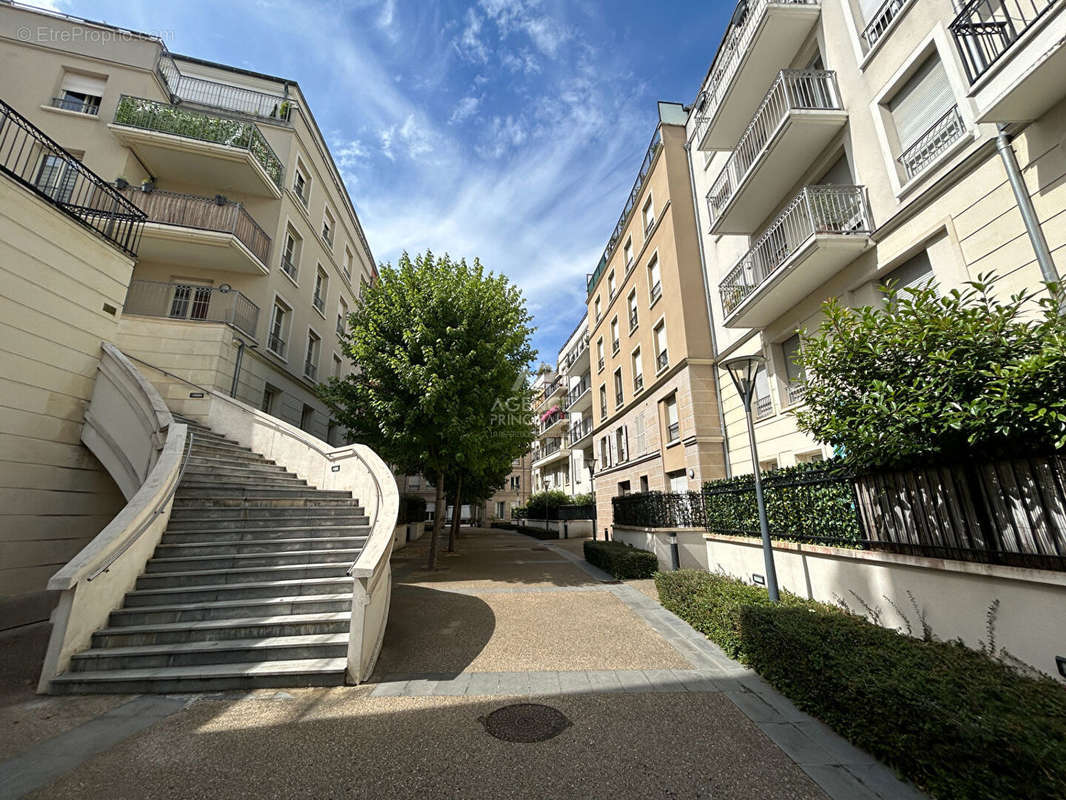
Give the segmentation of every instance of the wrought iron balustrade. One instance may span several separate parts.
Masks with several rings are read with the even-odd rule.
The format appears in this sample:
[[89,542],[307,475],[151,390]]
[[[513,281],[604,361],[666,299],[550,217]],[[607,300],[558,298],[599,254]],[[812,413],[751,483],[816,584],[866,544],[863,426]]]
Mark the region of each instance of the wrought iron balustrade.
[[932,125],[897,158],[903,167],[908,179],[916,176],[966,134],[966,128],[957,106],[953,107]]
[[862,33],[862,38],[866,44],[867,50],[873,48],[885,33],[904,8],[912,0],[885,0],[869,19]]
[[79,99],[72,97],[53,97],[50,101],[50,106],[60,109],[89,115],[98,116],[99,111],[100,97],[88,97],[85,99]]
[[1039,18],[1062,0],[970,0],[962,8],[949,27],[960,53],[970,82],[974,82],[986,72]]
[[169,54],[164,53],[158,61],[157,70],[176,102],[186,102],[280,122],[289,122],[295,103],[285,94],[273,94],[199,77],[182,74],[178,66]]

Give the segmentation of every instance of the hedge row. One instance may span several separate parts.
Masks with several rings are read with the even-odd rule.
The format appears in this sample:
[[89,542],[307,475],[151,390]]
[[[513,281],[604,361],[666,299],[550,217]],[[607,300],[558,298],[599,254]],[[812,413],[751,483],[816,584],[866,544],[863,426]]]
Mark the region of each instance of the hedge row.
[[633,547],[624,543],[613,541],[602,541],[586,540],[583,546],[585,559],[588,563],[600,568],[619,579],[632,579],[652,577],[658,571],[658,560],[653,553]]
[[753,668],[802,709],[822,719],[843,736],[896,769],[935,798],[1060,798],[1066,795],[1066,690],[1052,679],[1024,676],[1000,661],[956,643],[919,640],[873,624],[840,609],[786,595],[781,605],[770,605],[764,591],[728,577],[690,571],[656,574],[656,583],[663,604]]
[[398,515],[397,524],[424,522],[427,518],[427,503],[425,499],[416,495],[401,494],[399,500]]

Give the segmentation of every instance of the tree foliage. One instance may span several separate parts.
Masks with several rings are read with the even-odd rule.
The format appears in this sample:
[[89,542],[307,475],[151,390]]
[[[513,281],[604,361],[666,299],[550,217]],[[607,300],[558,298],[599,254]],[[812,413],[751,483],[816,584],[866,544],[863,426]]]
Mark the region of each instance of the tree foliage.
[[1066,445],[1066,321],[1057,291],[1037,300],[1034,294],[1020,293],[1002,301],[995,298],[996,278],[983,276],[943,295],[932,285],[902,290],[888,288],[886,306],[851,309],[832,298],[823,305],[825,318],[816,334],[805,340],[800,357],[807,381],[805,408],[797,413],[799,425],[818,440],[841,449],[849,462],[859,468],[895,467],[1061,449]]
[[[377,282],[367,287],[358,308],[350,314],[343,347],[356,369],[353,374],[322,385],[320,393],[353,438],[374,448],[385,459],[407,474],[424,474],[436,483],[440,502],[445,476],[463,471],[481,477],[526,451],[533,437],[526,371],[535,354],[530,345],[532,322],[519,289],[502,276],[486,271],[476,258],[471,265],[427,252],[412,259],[404,252],[396,266],[382,265]],[[432,567],[442,514],[435,514],[430,560]]]

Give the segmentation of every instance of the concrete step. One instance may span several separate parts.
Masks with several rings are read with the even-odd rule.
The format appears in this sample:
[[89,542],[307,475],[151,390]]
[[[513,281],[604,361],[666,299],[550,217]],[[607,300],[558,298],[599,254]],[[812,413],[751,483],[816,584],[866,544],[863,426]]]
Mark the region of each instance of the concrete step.
[[267,496],[259,497],[230,496],[187,497],[180,491],[174,496],[174,511],[195,510],[195,516],[202,516],[206,513],[213,513],[216,508],[228,508],[242,510],[293,509],[335,507],[347,509],[346,513],[352,513],[351,509],[363,510],[357,501],[349,495],[339,496],[320,496],[322,493],[310,492],[311,496],[294,496],[287,493],[283,496],[268,492]]
[[[369,532],[369,526],[364,518],[353,518],[365,524],[346,525],[321,524],[282,526],[266,528],[247,527],[243,528],[230,526],[207,529],[187,529],[169,530],[162,536],[161,545],[213,545],[221,543],[260,544],[266,545],[273,541],[294,539],[305,540],[313,540],[337,538],[350,538],[365,539]],[[292,519],[285,522],[299,522]]]
[[175,495],[183,500],[227,499],[232,498],[261,499],[303,499],[307,500],[336,498],[352,500],[351,493],[339,490],[317,490],[306,485],[294,488],[288,488],[282,485],[268,485],[263,488],[257,488],[253,485],[246,485],[230,483],[199,482],[184,480]]
[[360,553],[360,548],[330,550],[300,550],[277,553],[272,552],[228,555],[213,555],[153,558],[148,561],[145,568],[146,575],[192,571],[255,567],[270,567],[290,565],[331,564],[351,565]]
[[316,564],[289,565],[224,569],[207,569],[166,573],[141,574],[136,581],[135,589],[157,589],[173,587],[184,587],[211,586],[219,584],[239,585],[247,582],[288,581],[300,581],[315,578],[346,577],[351,563],[341,564]]
[[222,474],[268,475],[283,474],[293,474],[281,466],[265,462],[247,461],[240,461],[235,459],[213,458],[193,456],[188,459],[186,471],[206,472],[223,471]]
[[241,599],[203,603],[184,603],[179,596],[176,604],[147,607],[122,608],[111,613],[108,625],[112,628],[226,619],[243,619],[289,615],[319,614],[351,610],[352,596],[350,592],[346,594],[327,594],[277,598]]
[[[288,520],[322,520],[324,524],[331,524],[324,521],[331,519],[355,516],[366,517],[365,509],[356,504],[338,507],[331,505],[322,506],[276,507],[257,507],[254,503],[237,507],[222,507],[212,508],[209,512],[203,513],[194,508],[181,508],[172,511],[169,524],[198,528],[212,527],[224,521],[253,522],[253,527],[271,527],[273,522],[284,525],[303,525],[308,523],[300,522],[292,522]],[[199,524],[205,520],[207,525]],[[191,526],[186,523],[197,523]]]
[[246,460],[264,463],[274,463],[263,456],[249,449],[233,444],[226,444],[219,442],[206,442],[195,438],[190,457],[221,458],[239,460]]
[[189,463],[201,462],[220,465],[231,465],[238,464],[253,467],[264,467],[283,468],[274,461],[266,458],[254,452],[245,450],[198,452],[195,446],[189,457]]
[[220,488],[253,488],[312,489],[305,480],[289,473],[253,474],[238,470],[226,475],[215,470],[205,471],[187,469],[179,486],[179,491],[183,489]]
[[345,633],[349,631],[351,611],[337,611],[316,614],[280,615],[271,617],[237,618],[186,622],[106,627],[94,633],[92,639],[92,648],[102,648],[179,643],[195,641],[211,641],[318,634]]
[[255,539],[249,540],[230,538],[227,530],[226,535],[216,534],[217,538],[202,537],[199,541],[187,541],[175,542],[165,535],[154,553],[153,559],[166,559],[193,556],[267,554],[277,554],[296,551],[360,550],[365,543],[367,537],[340,536],[336,534],[316,537]]
[[52,686],[53,692],[71,694],[110,693],[130,694],[143,693],[183,693],[264,688],[291,688],[317,686],[339,686],[344,684],[347,662],[346,658],[321,658],[194,666],[153,669],[68,672],[55,678]]
[[340,576],[285,580],[271,580],[207,584],[144,589],[137,589],[126,594],[124,608],[137,608],[199,602],[210,603],[259,598],[264,599],[283,597],[351,593],[353,585],[352,579],[346,575]]
[[315,531],[312,535],[321,535],[317,531],[330,529],[369,528],[369,519],[364,515],[351,514],[344,516],[288,516],[276,518],[236,519],[214,519],[206,517],[176,521],[171,521],[167,529],[168,534],[186,533],[203,534],[217,534],[223,531],[234,531],[232,538],[255,538],[242,536],[244,532],[261,532],[264,538],[272,538],[269,534],[275,530]]
[[164,668],[190,666],[346,657],[349,638],[347,633],[300,636],[181,643],[177,644],[91,649],[75,655],[71,661],[70,672],[77,672]]

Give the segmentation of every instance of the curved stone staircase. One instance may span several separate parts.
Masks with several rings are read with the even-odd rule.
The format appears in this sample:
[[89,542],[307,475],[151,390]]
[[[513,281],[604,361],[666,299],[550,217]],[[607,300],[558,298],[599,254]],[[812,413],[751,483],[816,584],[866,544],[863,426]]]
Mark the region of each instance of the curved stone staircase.
[[193,441],[182,480],[177,489],[168,528],[133,590],[126,595],[123,607],[111,613],[108,626],[93,634],[91,648],[73,656],[68,670],[53,680],[52,691],[67,693],[124,693],[206,691],[275,687],[341,685],[345,682],[353,587],[348,570],[366,542],[370,523],[358,501],[347,492],[318,490],[280,466],[193,421],[175,417],[189,426]]

